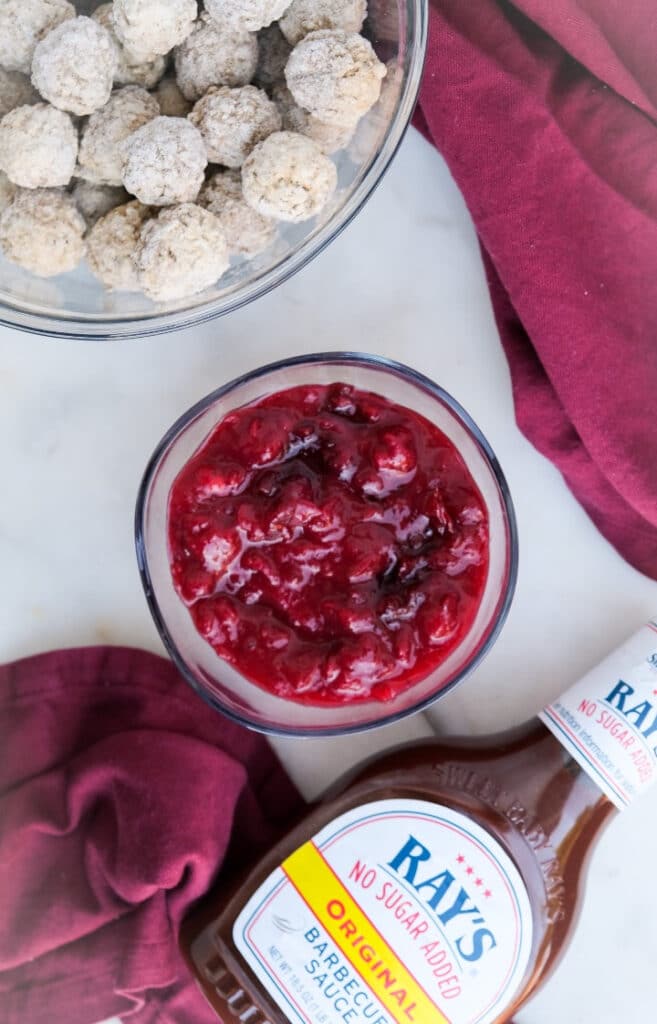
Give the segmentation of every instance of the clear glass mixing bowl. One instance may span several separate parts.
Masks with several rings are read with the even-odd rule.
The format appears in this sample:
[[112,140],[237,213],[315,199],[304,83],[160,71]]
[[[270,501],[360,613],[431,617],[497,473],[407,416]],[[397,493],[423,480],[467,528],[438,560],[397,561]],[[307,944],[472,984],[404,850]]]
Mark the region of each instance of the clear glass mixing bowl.
[[[502,628],[511,603],[517,575],[517,536],[512,502],[498,461],[479,429],[460,405],[434,382],[405,366],[379,357],[347,353],[332,353],[301,357],[266,366],[219,388],[185,413],[165,435],[150,460],[138,496],[135,521],[137,559],[148,604],[164,644],[183,676],[208,703],[233,719],[256,730],[279,735],[330,735],[361,731],[391,722],[425,708],[462,681],[487,653]],[[489,568],[482,600],[471,627],[454,650],[430,674],[386,702],[369,701],[341,706],[311,706],[280,698],[253,684],[214,651],[195,629],[189,610],[174,590],[169,563],[167,521],[170,489],[176,477],[218,422],[232,410],[254,402],[268,394],[296,386],[328,384],[342,381],[415,410],[439,427],[459,451],[484,500],[489,522]]]
[[359,211],[382,177],[398,147],[413,112],[422,73],[426,45],[428,9],[426,0],[370,0],[368,17],[363,32],[370,39],[380,59],[389,65],[380,102],[360,121],[350,147],[334,156],[338,171],[338,187],[334,198],[318,217],[301,225],[281,225],[277,242],[254,260],[237,260],[215,286],[196,296],[168,304],[155,304],[138,293],[108,292],[84,265],[68,274],[48,279],[39,278],[9,263],[0,254],[0,324],[57,337],[89,340],[150,335],[186,327],[225,314],[265,294],[295,273],[332,241]]

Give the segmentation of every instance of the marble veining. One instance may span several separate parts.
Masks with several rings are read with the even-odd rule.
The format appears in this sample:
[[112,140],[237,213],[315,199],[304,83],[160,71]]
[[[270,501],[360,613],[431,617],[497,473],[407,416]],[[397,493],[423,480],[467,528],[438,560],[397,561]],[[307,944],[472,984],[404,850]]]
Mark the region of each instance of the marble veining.
[[[493,652],[470,679],[424,717],[348,740],[275,743],[279,753],[307,796],[312,796],[351,763],[401,741],[439,731],[483,732],[512,725],[539,709],[657,609],[657,584],[634,572],[599,535],[565,487],[557,471],[528,445],[515,426],[508,372],[495,327],[474,230],[460,194],[439,155],[411,131],[385,181],[354,223],[310,266],[271,295],[225,319],[185,332],[139,341],[90,344],[42,339],[0,329],[0,454],[4,500],[0,506],[0,553],[6,597],[0,608],[0,658],[7,660],[58,646],[123,642],[162,651],[143,599],[133,554],[132,517],[137,486],[146,461],[165,428],[194,401],[226,380],[264,362],[299,353],[344,348],[383,354],[411,364],[451,391],[479,423],[499,457],[514,495],[520,530],[521,562],[517,596],[506,627]],[[656,790],[615,820],[600,844],[586,887],[586,902],[577,935],[555,977],[516,1019],[518,1024],[615,1024],[644,1024],[653,1005],[652,964],[657,943],[657,899],[654,888]]]

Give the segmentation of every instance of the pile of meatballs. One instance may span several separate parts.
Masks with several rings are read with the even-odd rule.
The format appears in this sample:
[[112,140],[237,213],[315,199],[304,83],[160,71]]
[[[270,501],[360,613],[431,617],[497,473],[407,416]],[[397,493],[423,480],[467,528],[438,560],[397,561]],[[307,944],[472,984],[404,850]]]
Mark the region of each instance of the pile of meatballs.
[[232,256],[253,258],[275,242],[278,222],[300,223],[318,215],[336,190],[337,172],[330,155],[349,145],[359,120],[379,99],[387,69],[360,32],[367,12],[367,0],[205,0],[201,10],[197,0],[117,0],[99,5],[86,17],[67,0],[4,0],[0,5],[0,250],[8,260],[43,278],[73,270],[85,257],[93,272],[109,290],[140,291],[157,302],[177,300],[205,290],[225,274]]

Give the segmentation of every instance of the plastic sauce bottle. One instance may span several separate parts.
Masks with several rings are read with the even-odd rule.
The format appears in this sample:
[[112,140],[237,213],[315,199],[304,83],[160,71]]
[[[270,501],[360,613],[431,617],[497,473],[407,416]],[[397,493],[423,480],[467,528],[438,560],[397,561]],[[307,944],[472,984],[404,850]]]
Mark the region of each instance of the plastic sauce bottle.
[[498,1024],[509,1019],[547,977],[561,953],[576,919],[586,860],[601,830],[613,814],[646,789],[657,775],[657,622],[650,622],[528,725],[493,737],[426,742],[391,752],[356,770],[253,868],[234,890],[208,902],[183,929],[183,949],[200,986],[224,1024]]

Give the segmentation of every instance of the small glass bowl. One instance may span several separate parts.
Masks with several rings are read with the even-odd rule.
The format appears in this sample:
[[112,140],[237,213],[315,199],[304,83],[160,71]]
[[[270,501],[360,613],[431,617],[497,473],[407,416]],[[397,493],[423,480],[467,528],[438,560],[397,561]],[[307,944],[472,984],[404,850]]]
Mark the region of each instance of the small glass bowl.
[[[147,601],[162,640],[182,675],[207,702],[234,720],[253,729],[274,735],[325,736],[366,730],[398,720],[428,706],[463,680],[490,650],[507,616],[516,584],[518,547],[514,512],[508,488],[495,455],[475,423],[451,396],[428,378],[403,365],[380,357],[348,353],[326,353],[290,359],[262,367],[219,388],[196,404],[173,425],[157,447],[147,467],[138,494],[135,523],[137,559]],[[382,395],[391,401],[411,408],[438,426],[458,449],[484,499],[489,519],[489,570],[481,605],[469,632],[443,663],[428,676],[385,703],[373,701],[335,707],[312,707],[274,696],[244,678],[235,668],[223,660],[196,631],[189,612],[173,587],[168,554],[167,523],[169,496],[173,481],[219,421],[231,411],[278,391],[298,386],[328,384],[342,382]]]
[[350,146],[332,156],[338,171],[338,185],[333,198],[317,217],[300,224],[281,224],[276,241],[264,252],[252,259],[233,259],[228,270],[216,284],[200,294],[169,303],[154,303],[138,292],[113,292],[105,288],[84,263],[68,274],[42,279],[7,261],[0,252],[0,324],[54,337],[93,340],[147,336],[189,327],[230,312],[262,296],[292,276],[333,241],[359,211],[378,184],[396,152],[411,117],[421,81],[427,38],[428,12],[427,0],[370,0],[363,34],[370,40],[378,56],[388,67],[379,102],[360,120]]

